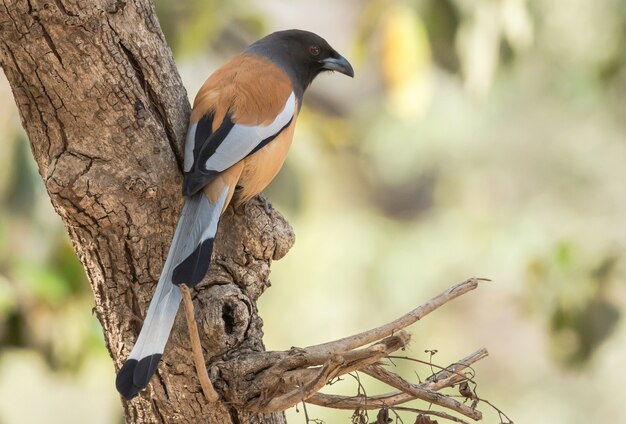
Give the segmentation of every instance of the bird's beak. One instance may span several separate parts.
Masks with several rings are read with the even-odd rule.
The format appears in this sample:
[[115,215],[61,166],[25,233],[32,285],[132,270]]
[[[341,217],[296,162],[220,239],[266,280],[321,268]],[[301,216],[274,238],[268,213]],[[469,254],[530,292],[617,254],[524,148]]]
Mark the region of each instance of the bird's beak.
[[336,71],[351,77],[354,77],[354,71],[350,63],[343,56],[337,55],[337,57],[331,57],[321,60],[321,62],[323,65],[323,69],[329,70]]

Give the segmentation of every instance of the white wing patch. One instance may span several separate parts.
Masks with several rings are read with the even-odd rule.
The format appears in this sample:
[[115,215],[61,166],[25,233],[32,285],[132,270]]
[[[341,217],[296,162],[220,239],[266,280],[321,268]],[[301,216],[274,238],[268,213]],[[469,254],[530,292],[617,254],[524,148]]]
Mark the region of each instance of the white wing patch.
[[[266,126],[250,126],[235,124],[224,140],[219,146],[211,157],[205,162],[205,170],[221,172],[244,158],[260,143],[264,140],[275,135],[284,127],[285,127],[294,116],[296,103],[295,98],[293,91],[287,100],[283,109],[277,116],[273,122]],[[187,157],[187,148],[184,156]],[[193,156],[193,148],[190,155]],[[188,139],[186,144],[190,144]],[[193,132],[195,135],[195,127]]]

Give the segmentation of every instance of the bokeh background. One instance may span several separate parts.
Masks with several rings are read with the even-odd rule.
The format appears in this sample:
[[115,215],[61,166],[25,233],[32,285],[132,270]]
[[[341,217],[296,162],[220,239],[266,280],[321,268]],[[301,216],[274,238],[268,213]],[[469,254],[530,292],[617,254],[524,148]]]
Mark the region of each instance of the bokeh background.
[[[296,229],[297,243],[285,259],[273,264],[272,287],[259,301],[269,350],[308,345],[343,336],[392,320],[450,285],[473,275],[494,280],[412,327],[413,343],[405,354],[428,361],[427,349],[438,350],[432,361],[443,366],[485,345],[492,356],[476,366],[478,394],[494,403],[518,423],[623,423],[623,386],[626,375],[625,275],[626,211],[626,3],[622,0],[347,0],[288,0],[157,0],[155,6],[191,97],[211,71],[254,39],[274,30],[294,27],[316,31],[353,62],[357,74],[354,81],[340,75],[320,77],[308,93],[287,165],[266,193]],[[60,221],[52,209],[32,159],[7,82],[1,74],[0,81],[0,423],[121,423],[123,414],[114,387],[114,368],[106,351],[87,282]],[[309,416],[330,423],[349,423],[351,413],[308,407]],[[348,379],[330,390],[354,395],[357,389]],[[291,424],[306,422],[301,408],[288,411]],[[499,415],[486,407],[485,423],[499,423]],[[413,365],[398,364],[403,375],[412,375]],[[369,395],[385,389],[365,382]]]

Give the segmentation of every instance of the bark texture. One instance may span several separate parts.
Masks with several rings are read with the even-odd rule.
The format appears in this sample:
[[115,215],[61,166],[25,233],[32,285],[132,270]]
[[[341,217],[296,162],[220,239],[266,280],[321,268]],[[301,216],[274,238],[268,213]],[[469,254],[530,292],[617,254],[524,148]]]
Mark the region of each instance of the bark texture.
[[[0,63],[9,81],[39,169],[55,210],[62,217],[75,249],[86,270],[94,292],[97,315],[103,327],[106,343],[117,369],[135,341],[160,272],[182,203],[180,170],[182,145],[190,111],[187,96],[149,0],[3,0],[0,4]],[[254,352],[263,351],[262,326],[255,302],[267,287],[271,260],[281,258],[293,244],[294,236],[289,224],[276,212],[269,210],[263,198],[256,198],[241,210],[227,210],[221,223],[209,279],[195,291],[195,308],[205,354],[217,392],[225,393],[233,383],[212,364],[225,363]],[[160,368],[147,391],[124,406],[128,423],[285,423],[283,413],[263,414],[248,413],[223,402],[210,405],[204,400],[193,365],[183,313],[179,314]]]

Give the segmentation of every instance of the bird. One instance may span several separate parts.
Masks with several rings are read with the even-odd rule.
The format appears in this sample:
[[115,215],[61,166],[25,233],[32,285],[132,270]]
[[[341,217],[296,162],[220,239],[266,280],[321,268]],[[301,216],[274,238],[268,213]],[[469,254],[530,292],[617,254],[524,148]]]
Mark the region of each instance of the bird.
[[279,172],[292,142],[296,122],[302,105],[304,93],[316,77],[323,72],[335,71],[354,78],[353,68],[347,59],[341,55],[322,37],[309,31],[293,29],[271,33],[255,42],[212,73],[198,91],[194,101],[184,147],[183,176],[182,192],[185,202],[158,282],[139,335],[133,348],[116,376],[116,388],[123,398],[130,400],[146,387],[157,369],[181,302],[180,284],[193,288],[202,281],[208,271],[220,217],[230,203],[240,206],[261,192]]

